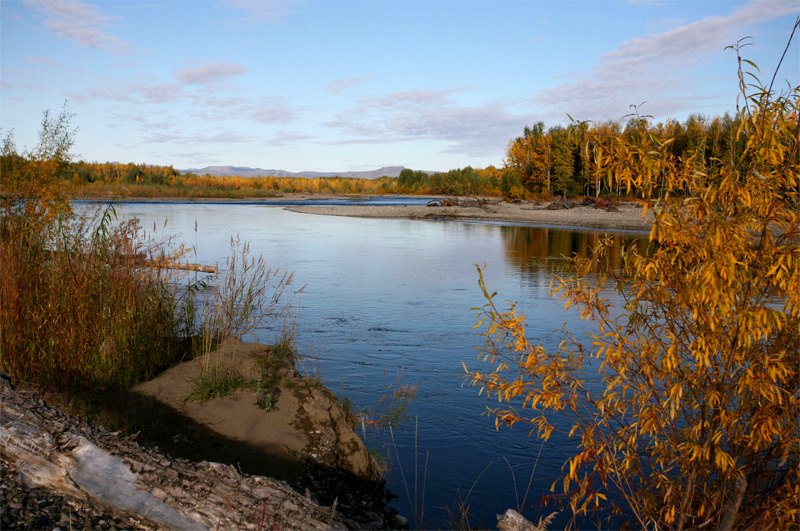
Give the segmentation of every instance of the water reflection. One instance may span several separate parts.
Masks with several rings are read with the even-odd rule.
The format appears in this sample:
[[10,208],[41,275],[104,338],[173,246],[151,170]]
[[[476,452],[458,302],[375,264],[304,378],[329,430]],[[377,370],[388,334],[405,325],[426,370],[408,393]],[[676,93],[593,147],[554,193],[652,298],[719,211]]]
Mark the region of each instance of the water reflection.
[[500,229],[508,263],[516,267],[523,275],[538,277],[549,274],[549,269],[541,267],[543,261],[563,259],[574,256],[589,257],[596,246],[604,236],[610,236],[612,243],[608,257],[608,264],[613,269],[620,269],[623,264],[623,251],[632,248],[644,255],[649,254],[650,244],[646,233],[609,233],[597,231],[542,227],[501,226]]

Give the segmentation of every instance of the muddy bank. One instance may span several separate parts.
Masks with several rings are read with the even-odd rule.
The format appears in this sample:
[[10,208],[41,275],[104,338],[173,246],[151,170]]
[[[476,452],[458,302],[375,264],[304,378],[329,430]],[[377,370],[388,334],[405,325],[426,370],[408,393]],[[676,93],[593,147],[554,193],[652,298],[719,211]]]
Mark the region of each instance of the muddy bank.
[[305,492],[313,501],[329,506],[335,504],[349,528],[381,523],[395,528],[395,512],[387,507],[389,494],[369,452],[355,430],[354,422],[340,405],[336,396],[315,379],[301,376],[292,365],[283,367],[279,370],[277,392],[265,402],[255,385],[242,385],[229,395],[204,402],[188,400],[194,381],[202,370],[233,371],[248,382],[255,383],[264,377],[262,361],[272,354],[269,346],[228,339],[211,354],[182,363],[131,389],[132,399],[151,411],[137,416],[160,416],[158,431],[168,431],[159,438],[162,442],[174,433],[170,453],[197,460],[203,459],[233,464],[241,471],[286,481],[300,492]]
[[552,203],[527,202],[513,203],[489,200],[480,206],[379,206],[359,205],[337,206],[294,206],[285,208],[295,212],[324,215],[376,218],[447,219],[475,220],[493,222],[506,222],[536,225],[552,225],[617,230],[627,230],[648,231],[652,224],[652,213],[642,216],[642,207],[634,203],[619,203],[612,209],[595,208],[594,206],[574,204],[568,208],[548,209]]
[[[246,382],[258,382],[263,376],[257,357],[270,357],[271,347],[228,339],[213,352],[170,368],[154,379],[136,386],[130,391],[145,397],[151,397],[163,405],[224,437],[261,448],[265,454],[274,456],[275,461],[289,467],[292,462],[310,462],[342,471],[365,480],[372,479],[377,473],[373,467],[369,453],[340,406],[335,396],[316,381],[302,376],[292,367],[282,368],[279,376],[279,391],[270,395],[269,404],[258,405],[258,391],[244,383],[227,396],[203,402],[188,399],[201,372],[240,375]],[[285,476],[293,472],[288,468],[283,472],[275,469],[274,475]],[[182,433],[183,438],[194,437],[191,433]]]

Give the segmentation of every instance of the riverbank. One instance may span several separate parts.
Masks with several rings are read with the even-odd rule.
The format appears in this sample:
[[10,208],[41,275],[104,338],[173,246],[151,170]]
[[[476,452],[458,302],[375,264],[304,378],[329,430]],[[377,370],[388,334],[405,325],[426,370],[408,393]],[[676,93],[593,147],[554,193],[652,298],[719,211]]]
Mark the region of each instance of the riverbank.
[[[595,208],[594,204],[585,205],[573,200],[566,203],[569,208],[554,208],[554,202],[530,201],[508,202],[493,198],[483,199],[450,199],[451,206],[399,205],[369,205],[365,204],[335,205],[313,204],[318,201],[343,200],[374,197],[367,195],[289,193],[270,197],[250,198],[218,198],[200,197],[186,198],[164,197],[140,197],[114,198],[92,195],[76,196],[76,199],[93,201],[117,199],[121,201],[152,202],[174,201],[197,202],[207,201],[257,203],[269,204],[274,202],[277,207],[281,201],[300,201],[308,204],[283,207],[293,212],[322,215],[371,218],[435,219],[453,219],[544,226],[548,225],[626,231],[649,231],[652,225],[652,212],[642,216],[642,205],[632,202],[618,202],[607,208]],[[401,195],[388,195],[375,197],[397,198],[406,197]]]
[[[260,376],[258,357],[268,355],[269,347],[229,339],[213,354],[177,365],[155,378],[108,398],[114,405],[103,407],[102,418],[118,427],[123,421],[130,430],[111,432],[97,424],[63,413],[63,407],[54,407],[32,392],[14,388],[6,374],[0,374],[0,418],[4,418],[0,439],[0,529],[62,528],[111,529],[156,529],[168,519],[160,513],[178,513],[188,524],[178,528],[213,528],[214,522],[229,530],[231,521],[256,529],[268,520],[283,529],[373,529],[402,527],[404,520],[386,506],[386,492],[369,455],[335,396],[318,382],[300,375],[292,367],[282,371],[274,405],[267,410],[257,405],[257,394],[247,386],[201,404],[185,399],[200,367],[207,366],[253,378]],[[243,499],[265,485],[273,495],[279,491],[282,498],[270,497],[270,506],[254,512],[251,508],[264,502],[257,497]],[[136,482],[123,485],[111,476],[118,473]],[[208,490],[198,491],[193,487],[198,481],[210,484]],[[104,472],[111,459],[118,470],[113,474]],[[148,498],[132,507],[127,499]],[[139,446],[133,438],[148,440],[150,444]],[[215,478],[220,469],[224,472],[221,484]]]
[[642,206],[635,203],[619,203],[610,208],[596,208],[592,205],[573,204],[566,208],[551,209],[553,204],[533,201],[515,203],[499,201],[485,201],[479,206],[473,202],[467,202],[463,205],[457,204],[450,206],[383,206],[361,205],[333,206],[315,205],[285,207],[290,211],[309,214],[372,218],[426,219],[430,220],[443,219],[473,220],[487,222],[523,224],[530,225],[550,225],[626,231],[650,231],[653,218],[651,211],[642,216]]
[[[219,529],[302,529],[306,530],[364,528],[354,522],[350,526],[336,506],[321,506],[308,495],[299,494],[284,482],[240,472],[236,466],[217,462],[184,460],[135,443],[135,435],[124,437],[101,426],[66,414],[49,405],[36,394],[15,388],[3,373],[0,377],[0,411],[4,420],[0,432],[0,457],[4,460],[0,495],[8,504],[0,516],[2,529],[73,529],[81,522],[85,529],[170,529],[192,531]],[[58,511],[48,510],[49,505],[58,506]]]

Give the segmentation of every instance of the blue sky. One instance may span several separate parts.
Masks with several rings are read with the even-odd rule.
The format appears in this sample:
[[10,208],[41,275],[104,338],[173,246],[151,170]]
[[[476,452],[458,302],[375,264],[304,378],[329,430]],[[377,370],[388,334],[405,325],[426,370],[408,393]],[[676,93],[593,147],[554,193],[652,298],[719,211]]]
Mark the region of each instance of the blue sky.
[[[567,114],[578,120],[619,119],[630,112],[630,105],[645,102],[642,114],[681,119],[693,111],[712,116],[736,109],[736,56],[723,48],[745,36],[753,37],[743,54],[760,66],[764,83],[769,81],[800,10],[799,0],[707,0],[383,1],[108,0],[104,1],[0,0],[0,122],[4,134],[12,129],[18,149],[34,146],[43,110],[59,111],[66,99],[78,130],[74,152],[82,160],[148,163],[185,168],[225,164],[299,171],[371,170],[387,164],[429,170],[502,165],[506,144],[529,124],[542,120],[548,125],[568,122]],[[799,85],[800,62],[796,40],[779,74],[780,87]]]

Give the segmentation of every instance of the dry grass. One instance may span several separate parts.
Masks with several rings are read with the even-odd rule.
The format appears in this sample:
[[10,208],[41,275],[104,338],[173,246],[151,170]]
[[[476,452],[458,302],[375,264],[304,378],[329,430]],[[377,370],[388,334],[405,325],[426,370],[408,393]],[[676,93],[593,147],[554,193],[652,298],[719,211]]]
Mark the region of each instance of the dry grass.
[[113,387],[123,387],[150,376],[182,357],[181,313],[172,289],[172,274],[162,269],[139,267],[140,258],[165,259],[164,242],[151,242],[135,221],[115,225],[115,209],[108,208],[87,219],[65,213],[44,224],[30,224],[15,214],[15,205],[7,200],[1,221],[0,258],[0,325],[1,367],[15,378],[51,389],[96,390]]

